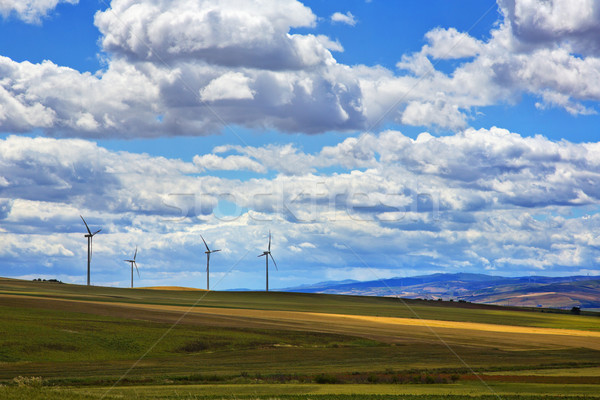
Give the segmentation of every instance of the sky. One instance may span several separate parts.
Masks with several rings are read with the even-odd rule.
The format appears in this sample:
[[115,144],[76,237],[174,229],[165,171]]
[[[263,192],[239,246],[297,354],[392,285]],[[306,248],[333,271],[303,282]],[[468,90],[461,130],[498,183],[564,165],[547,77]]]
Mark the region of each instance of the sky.
[[91,284],[121,287],[130,286],[130,260],[136,248],[140,275],[135,286],[171,285],[204,288],[206,283],[204,236],[211,249],[222,249],[211,257],[211,289],[265,288],[265,259],[256,257],[267,249],[269,232],[278,269],[270,268],[270,288],[282,288],[331,280],[369,280],[437,273],[467,272],[509,276],[600,275],[600,0],[434,0],[406,2],[364,0],[0,0],[0,276],[28,279],[40,278],[85,284],[88,246],[81,214],[96,234],[93,243]]

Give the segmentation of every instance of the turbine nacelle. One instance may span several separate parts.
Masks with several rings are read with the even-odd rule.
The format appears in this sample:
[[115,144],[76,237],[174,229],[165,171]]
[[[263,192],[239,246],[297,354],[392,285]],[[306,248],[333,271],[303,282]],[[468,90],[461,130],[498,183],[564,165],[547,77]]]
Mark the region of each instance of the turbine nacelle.
[[92,237],[101,231],[101,229],[100,229],[93,233],[90,231],[89,227],[86,222],[84,218],[80,215],[81,218],[85,225],[88,232],[88,234],[85,234],[84,237]]

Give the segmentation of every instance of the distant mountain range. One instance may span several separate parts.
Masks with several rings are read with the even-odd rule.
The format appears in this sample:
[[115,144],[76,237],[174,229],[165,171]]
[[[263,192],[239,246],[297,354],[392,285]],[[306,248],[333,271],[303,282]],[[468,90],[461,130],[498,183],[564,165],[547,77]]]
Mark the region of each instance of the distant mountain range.
[[441,299],[446,300],[453,299],[479,303],[529,307],[544,307],[568,309],[579,306],[583,309],[600,309],[600,277],[579,276],[561,277],[507,277],[465,273],[445,274],[436,274],[402,278],[395,278],[370,281],[355,281],[351,280],[322,282],[317,284],[281,289],[282,291],[295,292],[377,296],[392,296],[408,298]]

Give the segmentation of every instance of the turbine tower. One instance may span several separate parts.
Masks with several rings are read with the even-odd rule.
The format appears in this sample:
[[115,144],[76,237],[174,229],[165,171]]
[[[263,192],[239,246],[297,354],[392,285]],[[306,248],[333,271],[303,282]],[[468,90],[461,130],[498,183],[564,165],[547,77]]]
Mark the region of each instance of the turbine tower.
[[90,267],[92,255],[92,242],[93,236],[100,232],[102,230],[100,229],[93,233],[90,230],[86,222],[82,216],[80,214],[80,216],[84,223],[86,227],[88,234],[84,235],[88,240],[87,265],[87,286],[90,286]]
[[137,245],[136,247],[133,259],[131,260],[123,260],[130,263],[131,265],[131,288],[133,288],[133,278],[134,276],[133,271],[134,265],[138,275],[138,277],[140,277],[139,270],[136,261],[137,249]]
[[259,257],[265,256],[266,262],[266,290],[268,293],[269,289],[269,278],[268,267],[269,265],[268,260],[270,256],[275,266],[277,271],[278,271],[277,265],[271,253],[271,233],[269,230],[269,235],[268,250],[263,252],[264,253],[258,256]]
[[207,281],[206,289],[208,292],[209,288],[209,270],[210,254],[213,253],[221,251],[220,249],[218,250],[210,250],[206,242],[202,236],[203,235],[200,235],[204,243],[207,250],[205,253],[206,253],[207,257],[207,265],[206,269]]

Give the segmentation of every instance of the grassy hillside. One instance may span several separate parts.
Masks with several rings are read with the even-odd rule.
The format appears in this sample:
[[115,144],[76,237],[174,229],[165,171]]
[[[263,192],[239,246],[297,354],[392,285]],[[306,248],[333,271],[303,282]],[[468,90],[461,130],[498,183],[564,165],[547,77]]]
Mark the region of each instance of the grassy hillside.
[[468,303],[444,302],[376,297],[273,292],[209,292],[192,290],[184,291],[145,289],[128,289],[60,284],[48,282],[34,282],[0,278],[0,294],[71,300],[160,305],[228,308],[243,309],[320,312],[344,314],[433,319],[440,319],[450,321],[468,321],[537,327],[600,330],[596,313],[589,313],[583,316],[574,316],[567,313],[558,316],[558,310],[523,309],[512,307],[500,307]]
[[[596,315],[570,315],[459,303],[326,295],[275,293],[211,292],[105,288],[1,279],[0,284],[0,311],[3,320],[0,329],[0,383],[7,385],[1,398],[23,398],[60,395],[64,398],[101,398],[113,384],[111,395],[129,397],[134,393],[140,398],[178,398],[182,392],[203,398],[244,398],[270,398],[303,393],[325,399],[350,398],[351,393],[370,395],[412,394],[426,397],[469,393],[486,396],[502,390],[507,396],[537,395],[544,386],[545,394],[578,393],[587,398],[600,390],[600,318]],[[19,377],[42,376],[42,386],[24,379]]]
[[535,307],[542,304],[545,307],[564,308],[568,308],[576,306],[586,309],[599,307],[600,303],[600,280],[581,280],[570,282],[548,283],[540,283],[500,286],[484,290],[474,291],[471,295],[466,298],[472,301],[484,303],[503,304],[510,304],[514,306]]
[[439,274],[402,278],[394,278],[363,282],[354,281],[348,282],[327,282],[289,289],[294,292],[379,296],[398,296],[406,298],[453,299],[485,304],[509,305],[523,307],[543,307],[569,310],[575,306],[588,310],[600,308],[600,280],[584,276],[558,277],[504,277],[479,274],[457,273],[455,274]]

